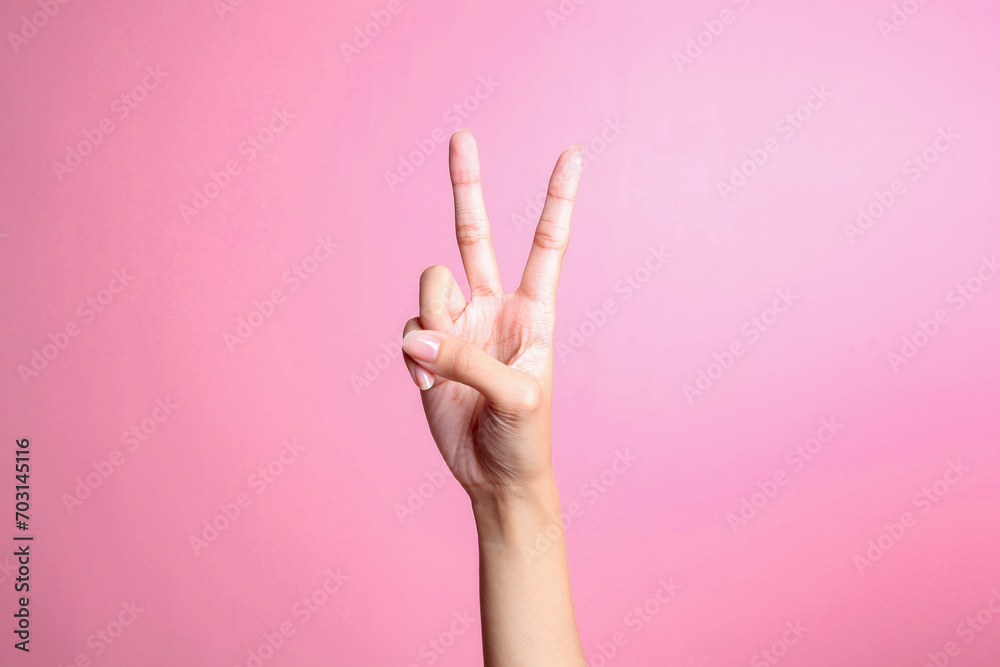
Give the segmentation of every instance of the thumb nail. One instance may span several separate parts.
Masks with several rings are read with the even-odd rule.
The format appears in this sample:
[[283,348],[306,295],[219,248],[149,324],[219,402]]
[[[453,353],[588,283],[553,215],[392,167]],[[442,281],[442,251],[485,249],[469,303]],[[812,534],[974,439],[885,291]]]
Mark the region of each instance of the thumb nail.
[[429,333],[424,331],[412,331],[404,337],[402,346],[404,351],[416,360],[429,363],[433,363],[437,358],[440,347],[440,340],[436,337]]

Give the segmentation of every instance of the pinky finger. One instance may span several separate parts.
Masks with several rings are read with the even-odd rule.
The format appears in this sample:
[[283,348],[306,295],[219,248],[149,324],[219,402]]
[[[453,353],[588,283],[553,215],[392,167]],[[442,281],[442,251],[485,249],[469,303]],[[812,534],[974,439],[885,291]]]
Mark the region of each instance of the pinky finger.
[[[411,359],[404,350],[403,355],[404,361],[413,381],[422,392],[433,387],[436,381],[436,376],[432,373],[421,366]],[[418,330],[422,329],[419,318],[411,318],[406,324],[403,331],[403,336],[413,330]]]

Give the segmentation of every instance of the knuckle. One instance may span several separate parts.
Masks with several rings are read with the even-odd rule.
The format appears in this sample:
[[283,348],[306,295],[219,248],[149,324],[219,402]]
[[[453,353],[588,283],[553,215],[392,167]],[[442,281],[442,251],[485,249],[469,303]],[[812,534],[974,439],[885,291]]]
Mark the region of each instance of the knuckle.
[[421,310],[421,317],[430,322],[433,323],[446,316],[447,310],[444,304],[440,301],[436,300],[422,305]]
[[[559,189],[559,191],[554,191],[551,187],[547,191],[547,196],[557,200],[566,202],[572,205],[575,203],[575,198],[571,196],[568,196]],[[570,178],[564,174],[559,176],[558,185],[562,186],[570,183]]]
[[462,169],[454,168],[451,174],[453,186],[463,187],[464,186],[474,186],[481,183],[481,176],[478,169]]
[[448,312],[447,303],[438,296],[434,295],[420,300],[420,313],[422,318],[427,317],[436,317],[444,315]]
[[470,246],[490,240],[490,230],[485,220],[481,219],[474,219],[457,227],[456,232],[457,241],[459,246]]
[[526,414],[530,414],[535,412],[542,406],[542,392],[540,387],[534,379],[530,379],[519,392],[519,408]]
[[470,292],[471,298],[487,298],[495,296],[497,292],[494,288],[488,285],[478,285],[471,288]]
[[568,235],[562,230],[558,228],[554,222],[543,219],[535,232],[534,241],[535,245],[543,249],[565,250],[568,245]]

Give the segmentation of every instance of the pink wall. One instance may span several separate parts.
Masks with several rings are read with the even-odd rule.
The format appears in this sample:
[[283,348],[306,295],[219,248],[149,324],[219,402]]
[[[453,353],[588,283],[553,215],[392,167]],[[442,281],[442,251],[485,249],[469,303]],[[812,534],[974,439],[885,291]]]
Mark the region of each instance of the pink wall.
[[[466,666],[480,662],[475,533],[468,500],[442,467],[398,348],[402,326],[416,312],[418,275],[429,264],[444,263],[463,281],[455,240],[445,141],[461,125],[478,138],[496,252],[507,287],[516,286],[530,243],[536,199],[561,149],[578,142],[589,147],[558,304],[554,445],[579,622],[590,665],[982,666],[1000,664],[1000,391],[1000,206],[997,201],[1000,94],[1000,6],[987,0],[820,3],[743,0],[708,2],[265,2],[212,0],[147,3],[14,0],[0,9],[4,34],[0,233],[3,309],[0,503],[13,514],[15,439],[30,438],[30,530],[0,530],[0,610],[8,622],[0,663],[18,665]],[[15,535],[31,535],[30,656],[13,649]]]

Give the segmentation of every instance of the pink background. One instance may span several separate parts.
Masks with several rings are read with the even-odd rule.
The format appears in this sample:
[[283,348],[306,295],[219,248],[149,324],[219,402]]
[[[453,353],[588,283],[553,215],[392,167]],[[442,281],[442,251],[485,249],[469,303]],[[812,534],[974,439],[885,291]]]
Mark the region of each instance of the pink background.
[[[810,666],[944,664],[979,667],[1000,661],[1000,533],[999,284],[986,261],[999,254],[1000,6],[987,0],[900,3],[882,2],[415,2],[343,2],[242,3],[221,15],[211,0],[149,3],[14,1],[0,9],[4,33],[0,237],[3,306],[0,507],[14,515],[14,439],[31,439],[31,653],[13,650],[14,558],[0,557],[3,665],[467,665],[480,663],[475,532],[468,500],[442,466],[398,350],[402,325],[416,313],[418,274],[431,263],[447,264],[462,282],[443,138],[468,125],[478,139],[494,243],[506,287],[516,287],[530,244],[533,206],[561,149],[578,142],[589,148],[558,300],[554,454],[564,509],[578,503],[567,532],[574,597],[588,663],[684,667],[773,664]],[[809,461],[788,454],[817,434],[824,417],[842,425]],[[891,206],[865,231],[845,228],[880,197]],[[754,154],[745,183],[724,199],[718,186]],[[781,289],[796,297],[775,322],[769,309]],[[69,171],[53,166],[82,142],[85,156]],[[654,601],[661,579],[682,589],[664,605]],[[346,56],[343,49],[367,23],[374,36]],[[684,395],[701,371],[715,376],[700,395]],[[925,323],[915,357],[892,364]],[[671,255],[664,265],[650,261],[650,247]],[[14,549],[12,515],[0,535]],[[731,360],[723,354],[736,341],[744,354]],[[782,118],[799,110],[794,133]],[[926,171],[910,161],[927,151]]]

